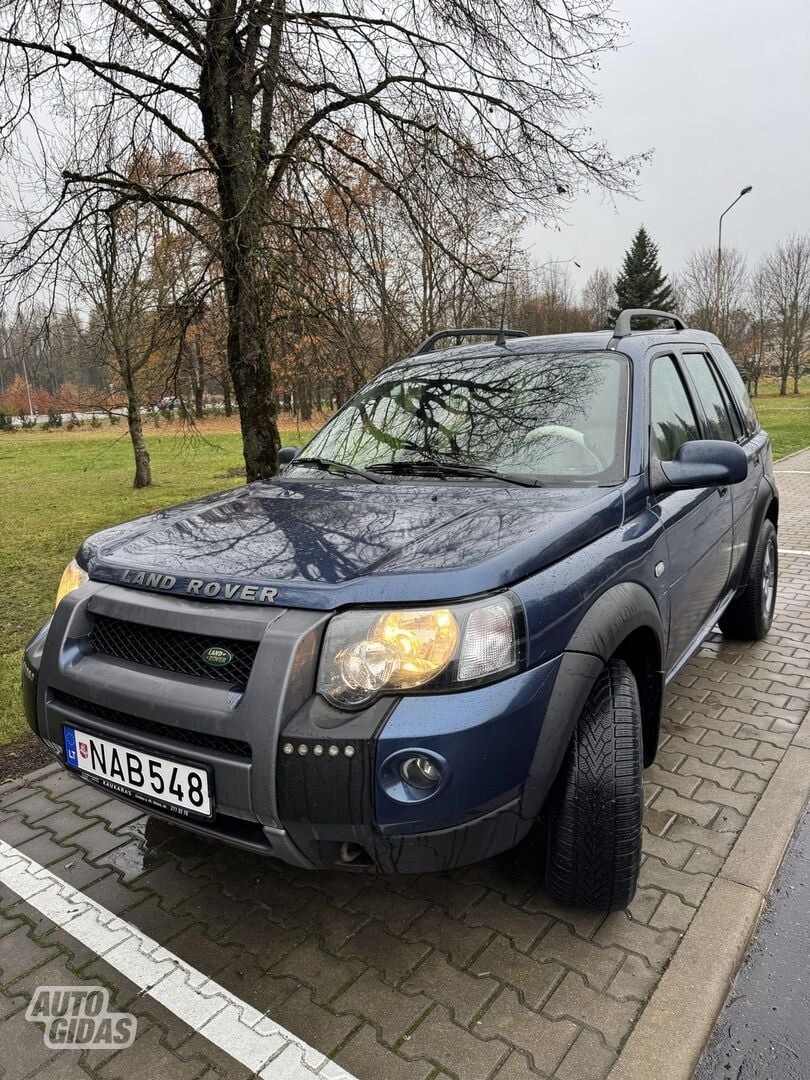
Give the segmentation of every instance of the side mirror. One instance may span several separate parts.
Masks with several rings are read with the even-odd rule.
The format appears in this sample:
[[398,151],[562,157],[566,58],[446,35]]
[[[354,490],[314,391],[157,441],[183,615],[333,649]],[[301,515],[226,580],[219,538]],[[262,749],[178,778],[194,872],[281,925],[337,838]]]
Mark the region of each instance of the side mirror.
[[281,468],[291,463],[301,452],[301,447],[282,447],[278,453],[277,459],[279,467]]
[[742,482],[748,476],[748,460],[742,448],[735,443],[719,440],[695,440],[682,444],[673,461],[659,463],[663,481],[660,485],[660,489],[691,489],[705,487],[721,487]]

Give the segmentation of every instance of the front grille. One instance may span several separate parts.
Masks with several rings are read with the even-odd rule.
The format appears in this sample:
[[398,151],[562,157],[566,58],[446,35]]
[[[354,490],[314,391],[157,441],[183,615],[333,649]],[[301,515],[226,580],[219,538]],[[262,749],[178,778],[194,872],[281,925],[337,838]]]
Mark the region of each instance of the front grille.
[[77,698],[61,692],[55,695],[55,700],[93,717],[111,722],[124,727],[184,742],[190,745],[208,748],[245,758],[251,758],[252,752],[250,744],[241,740],[176,727],[172,725],[133,716],[129,714]]
[[[259,643],[239,640],[223,639],[135,623],[97,614],[90,635],[90,642],[95,652],[149,667],[242,686],[247,684]],[[227,650],[232,659],[221,666],[212,666],[201,658],[208,649]]]

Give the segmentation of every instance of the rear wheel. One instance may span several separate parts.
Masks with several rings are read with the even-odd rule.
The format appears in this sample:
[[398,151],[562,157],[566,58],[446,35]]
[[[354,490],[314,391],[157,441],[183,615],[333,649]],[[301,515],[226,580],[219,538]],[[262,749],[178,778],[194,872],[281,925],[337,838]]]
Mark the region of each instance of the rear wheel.
[[745,588],[729,605],[719,620],[719,628],[727,637],[743,640],[760,640],[766,636],[772,624],[777,591],[778,563],[777,535],[773,523],[766,519],[762,524]]
[[623,660],[610,660],[598,678],[580,716],[564,762],[549,801],[546,882],[549,891],[562,903],[614,911],[626,907],[635,895],[640,864],[643,807],[641,713],[637,685],[631,669]]

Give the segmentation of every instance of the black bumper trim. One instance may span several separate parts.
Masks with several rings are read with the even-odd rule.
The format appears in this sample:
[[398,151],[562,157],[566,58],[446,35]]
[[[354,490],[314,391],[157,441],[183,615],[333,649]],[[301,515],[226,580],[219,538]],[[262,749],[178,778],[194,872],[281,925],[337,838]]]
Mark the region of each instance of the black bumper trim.
[[250,744],[244,741],[209,733],[182,728],[174,725],[141,718],[58,691],[51,699],[98,719],[106,720],[123,727],[141,731],[186,743],[192,746],[211,749],[248,759],[252,758],[252,750]]

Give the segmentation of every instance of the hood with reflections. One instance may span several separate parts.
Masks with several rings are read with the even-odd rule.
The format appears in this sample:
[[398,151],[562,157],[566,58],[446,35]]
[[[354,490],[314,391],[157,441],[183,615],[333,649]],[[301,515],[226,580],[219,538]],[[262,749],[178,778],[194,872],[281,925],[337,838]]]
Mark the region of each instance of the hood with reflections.
[[95,580],[118,582],[124,570],[176,576],[180,593],[189,578],[275,587],[277,604],[324,609],[359,603],[403,602],[461,597],[508,585],[596,539],[622,521],[622,498],[619,490],[590,487],[527,489],[493,483],[395,482],[377,485],[336,477],[321,477],[312,481],[286,482],[282,479],[258,483],[148,515],[98,533],[85,542],[78,556]]

